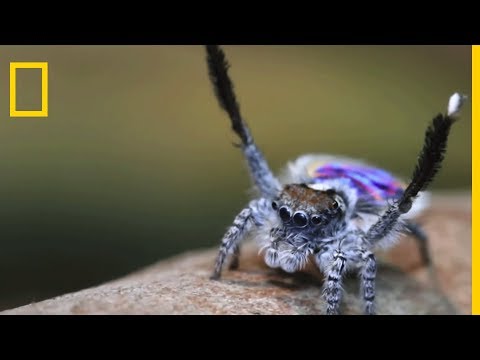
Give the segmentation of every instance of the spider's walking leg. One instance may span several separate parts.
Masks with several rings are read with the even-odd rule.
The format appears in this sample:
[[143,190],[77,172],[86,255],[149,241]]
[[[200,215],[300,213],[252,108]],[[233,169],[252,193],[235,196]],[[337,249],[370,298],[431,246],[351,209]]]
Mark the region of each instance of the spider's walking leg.
[[264,197],[271,198],[276,196],[281,187],[278,179],[274,177],[263,155],[256,145],[246,123],[243,119],[240,112],[240,108],[235,95],[233,84],[228,74],[228,69],[229,65],[225,57],[223,50],[217,45],[206,45],[207,57],[207,61],[210,78],[213,85],[215,94],[219,102],[220,107],[227,112],[230,118],[233,130],[240,138],[242,142],[241,147],[248,164],[251,175],[256,185]]
[[240,248],[238,245],[234,247],[231,261],[229,265],[229,270],[234,270],[238,269],[239,265]]
[[346,258],[345,254],[339,249],[336,249],[333,255],[333,258],[325,271],[325,275],[326,279],[323,292],[327,303],[327,307],[326,312],[329,315],[334,315],[339,314],[340,301],[341,301],[343,289],[342,288],[342,284],[343,276],[345,272]]
[[430,280],[435,287],[440,288],[439,281],[435,271],[434,265],[432,261],[428,238],[420,225],[414,222],[410,221],[406,221],[405,224],[406,228],[410,231],[416,241],[419,248],[422,263],[427,266],[428,271]]
[[375,289],[376,267],[376,261],[375,257],[373,253],[369,251],[362,251],[361,255],[363,263],[361,269],[361,289],[363,296],[365,308],[365,314],[370,315],[374,315],[375,313],[374,301],[375,297]]
[[423,265],[430,267],[432,266],[432,262],[430,254],[428,238],[427,236],[419,224],[411,221],[406,221],[405,224],[406,228],[412,235],[416,241],[420,252],[421,260]]
[[[238,252],[239,244],[244,238],[251,226],[252,209],[249,206],[240,212],[235,218],[232,226],[228,229],[223,238],[215,264],[215,267],[211,279],[219,279],[221,275],[221,271],[227,255],[233,252]],[[238,263],[238,256],[237,261]]]
[[420,154],[410,182],[400,199],[392,204],[380,218],[367,232],[367,241],[373,243],[381,240],[391,234],[402,230],[402,224],[399,224],[399,217],[407,212],[411,209],[413,202],[420,191],[424,191],[438,172],[441,166],[446,150],[448,137],[452,125],[456,120],[455,116],[458,112],[462,103],[463,99],[459,94],[454,94],[450,99],[447,115],[439,114],[433,119],[432,123],[427,129],[425,135],[424,144]]

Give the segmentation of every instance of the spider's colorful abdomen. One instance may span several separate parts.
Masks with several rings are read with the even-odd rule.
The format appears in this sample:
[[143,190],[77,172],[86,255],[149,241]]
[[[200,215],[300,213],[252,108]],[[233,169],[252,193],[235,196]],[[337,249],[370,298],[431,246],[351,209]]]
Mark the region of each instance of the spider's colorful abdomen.
[[375,201],[384,201],[388,199],[396,199],[400,197],[404,190],[404,185],[390,173],[384,170],[362,164],[357,164],[338,162],[328,162],[313,169],[312,177],[316,183],[328,179],[341,179],[346,182],[357,191],[358,195],[362,197],[370,197]]

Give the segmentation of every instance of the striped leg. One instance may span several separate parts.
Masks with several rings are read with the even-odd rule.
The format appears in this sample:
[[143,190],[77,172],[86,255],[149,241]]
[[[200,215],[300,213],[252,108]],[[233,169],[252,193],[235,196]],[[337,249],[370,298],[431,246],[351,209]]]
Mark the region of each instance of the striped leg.
[[220,278],[223,265],[227,256],[233,252],[235,257],[235,252],[238,252],[239,244],[245,237],[252,225],[251,219],[252,215],[252,209],[249,206],[240,212],[235,218],[232,226],[228,229],[223,238],[216,261],[214,271],[210,279],[218,279]]
[[361,293],[362,291],[365,307],[365,314],[370,315],[374,315],[375,313],[374,301],[375,297],[375,289],[376,267],[376,261],[375,257],[373,253],[369,251],[363,251],[362,256],[363,264],[361,270]]
[[345,254],[341,251],[337,249],[334,254],[333,258],[330,264],[327,268],[325,272],[326,281],[324,287],[323,291],[325,299],[327,303],[327,307],[326,311],[327,315],[335,315],[339,314],[339,309],[340,303],[342,296],[342,279],[345,272],[346,258]]

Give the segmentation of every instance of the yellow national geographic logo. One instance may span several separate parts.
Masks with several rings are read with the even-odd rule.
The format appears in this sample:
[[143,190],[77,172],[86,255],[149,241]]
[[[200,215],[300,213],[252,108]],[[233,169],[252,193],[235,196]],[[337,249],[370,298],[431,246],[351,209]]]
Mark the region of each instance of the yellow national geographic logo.
[[[48,62],[10,62],[10,117],[48,117]],[[41,95],[42,97],[40,110],[16,110],[16,69],[41,69]]]

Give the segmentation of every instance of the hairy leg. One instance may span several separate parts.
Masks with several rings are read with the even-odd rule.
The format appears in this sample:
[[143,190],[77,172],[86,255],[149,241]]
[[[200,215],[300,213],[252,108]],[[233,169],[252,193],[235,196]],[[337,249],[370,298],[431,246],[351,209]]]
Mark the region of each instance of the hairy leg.
[[375,289],[376,267],[376,260],[374,255],[372,252],[364,250],[361,254],[362,264],[361,270],[360,272],[361,290],[363,297],[365,309],[365,314],[370,315],[375,315],[375,308],[374,304],[375,296]]
[[249,206],[240,212],[235,218],[232,226],[228,229],[223,238],[215,264],[214,271],[210,279],[219,279],[221,275],[222,268],[226,258],[232,251],[235,252],[235,249],[238,249],[240,243],[245,237],[252,225],[251,218],[252,214],[252,210]]
[[327,304],[326,311],[327,315],[334,315],[339,314],[339,309],[342,296],[343,295],[342,282],[345,271],[346,261],[346,255],[339,249],[335,250],[331,262],[327,266],[324,272],[325,274],[325,281],[323,293]]
[[367,232],[366,239],[371,243],[375,243],[396,232],[402,231],[403,224],[399,224],[399,217],[410,210],[415,199],[419,192],[425,190],[438,172],[443,161],[446,150],[448,137],[452,125],[456,120],[455,116],[459,109],[462,103],[462,97],[455,93],[450,99],[447,115],[438,114],[433,120],[432,124],[426,129],[424,144],[420,154],[410,182],[400,199],[389,206],[387,210],[373,226]]
[[238,269],[239,265],[240,247],[239,245],[236,245],[233,250],[232,258],[231,261],[229,265],[229,270],[234,270]]
[[410,221],[406,221],[405,224],[406,229],[409,231],[416,241],[418,246],[421,258],[422,263],[430,268],[432,265],[432,263],[427,236],[420,225],[414,222]]
[[241,116],[239,104],[237,102],[233,84],[228,74],[229,65],[222,49],[216,45],[206,45],[207,57],[207,61],[210,78],[213,85],[214,91],[219,103],[220,107],[227,112],[230,118],[233,130],[240,138],[242,142],[241,147],[248,164],[250,172],[254,182],[264,197],[272,198],[275,197],[281,188],[280,184],[271,171],[263,155],[255,143],[248,127],[246,123]]
[[228,254],[233,256],[230,268],[238,266],[240,250],[240,245],[253,226],[259,228],[265,226],[265,220],[271,210],[270,201],[263,198],[259,198],[250,202],[248,206],[241,211],[235,218],[232,225],[227,230],[223,238],[215,264],[215,268],[211,278],[216,279],[220,278],[222,269]]
[[420,225],[411,221],[406,221],[405,224],[406,228],[410,231],[416,241],[419,248],[422,263],[427,266],[429,276],[430,280],[434,287],[441,289],[439,282],[431,256],[431,251],[430,251],[428,238],[426,234]]

